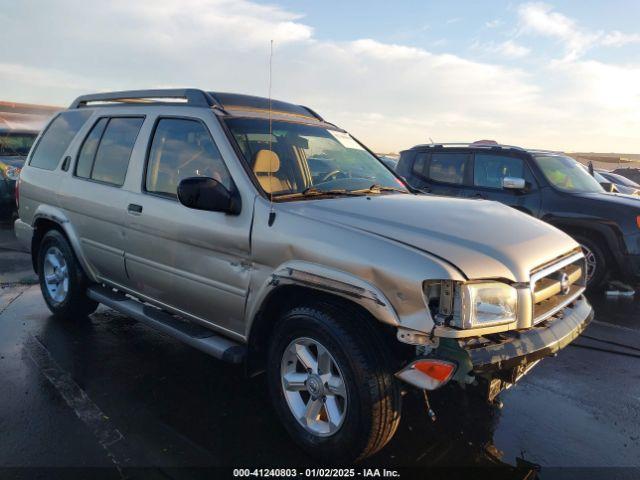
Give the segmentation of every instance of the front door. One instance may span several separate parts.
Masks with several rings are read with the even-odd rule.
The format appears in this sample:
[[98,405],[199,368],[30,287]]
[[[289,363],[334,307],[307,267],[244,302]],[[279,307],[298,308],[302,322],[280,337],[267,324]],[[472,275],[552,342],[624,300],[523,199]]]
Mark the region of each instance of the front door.
[[[541,198],[537,183],[524,158],[503,153],[483,152],[477,152],[474,157],[473,168],[473,188],[469,190],[468,197],[495,200],[534,216],[538,216],[541,208]],[[506,177],[525,179],[525,189],[511,189],[503,187],[503,180]]]
[[230,190],[236,188],[204,119],[195,117],[161,117],[157,119],[150,140],[140,193],[130,193],[128,209],[128,228],[125,261],[130,288],[144,296],[189,317],[214,325],[228,332],[242,334],[244,305],[249,283],[250,269],[247,263],[253,204],[244,204],[239,215],[189,209],[177,201],[177,186],[182,179],[199,176],[215,178]]

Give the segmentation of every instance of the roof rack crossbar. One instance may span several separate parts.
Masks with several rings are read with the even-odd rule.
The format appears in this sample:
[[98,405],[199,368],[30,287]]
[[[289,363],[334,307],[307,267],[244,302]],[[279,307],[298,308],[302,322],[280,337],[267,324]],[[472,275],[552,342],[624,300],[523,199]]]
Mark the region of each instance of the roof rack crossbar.
[[95,102],[104,102],[125,103],[129,102],[142,103],[149,103],[153,104],[158,99],[184,99],[185,103],[175,103],[179,105],[207,107],[216,107],[221,108],[221,105],[208,93],[202,90],[196,89],[151,89],[147,90],[140,90],[109,92],[85,95],[79,97],[74,100],[68,109],[75,109],[85,107],[90,103]]

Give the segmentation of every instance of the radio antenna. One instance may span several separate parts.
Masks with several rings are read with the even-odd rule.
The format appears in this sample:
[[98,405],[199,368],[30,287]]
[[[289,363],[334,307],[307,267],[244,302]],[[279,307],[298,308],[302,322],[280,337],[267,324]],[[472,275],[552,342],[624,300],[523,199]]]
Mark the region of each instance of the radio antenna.
[[270,206],[268,224],[270,226],[274,223],[275,217],[275,211],[273,205],[273,188],[272,184],[273,166],[272,136],[272,71],[273,49],[273,38],[270,42],[269,71],[268,93],[269,105],[269,149],[270,153],[269,158],[269,192]]

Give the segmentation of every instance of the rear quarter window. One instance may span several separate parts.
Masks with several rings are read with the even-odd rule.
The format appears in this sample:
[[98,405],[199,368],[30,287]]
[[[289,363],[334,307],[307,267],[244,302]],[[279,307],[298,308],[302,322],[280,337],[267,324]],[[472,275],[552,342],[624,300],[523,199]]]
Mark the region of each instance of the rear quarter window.
[[59,163],[62,156],[77,133],[91,115],[93,111],[87,110],[74,110],[60,113],[50,124],[37,144],[30,161],[29,165],[38,168],[49,170],[54,170]]

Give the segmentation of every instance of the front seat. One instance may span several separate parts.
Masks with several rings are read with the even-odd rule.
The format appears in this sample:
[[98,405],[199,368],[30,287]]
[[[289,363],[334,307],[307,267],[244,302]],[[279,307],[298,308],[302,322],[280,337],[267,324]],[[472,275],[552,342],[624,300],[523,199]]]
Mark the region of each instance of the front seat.
[[275,193],[291,190],[291,184],[289,180],[278,175],[280,171],[280,160],[278,155],[273,151],[265,149],[261,149],[255,154],[253,166],[253,171],[260,184],[266,193]]

